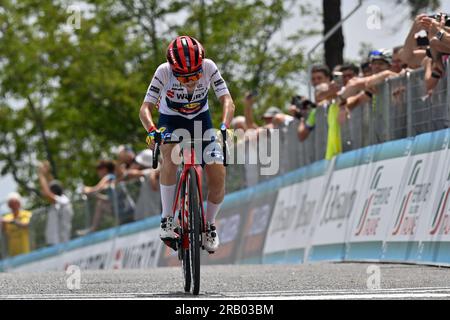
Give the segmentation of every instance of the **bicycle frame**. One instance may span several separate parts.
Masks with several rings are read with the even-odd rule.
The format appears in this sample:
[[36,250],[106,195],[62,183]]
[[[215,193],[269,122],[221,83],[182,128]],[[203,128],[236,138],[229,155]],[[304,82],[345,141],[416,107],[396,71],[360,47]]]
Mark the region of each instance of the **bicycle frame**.
[[[189,190],[189,186],[187,184],[187,176],[190,168],[194,168],[197,178],[198,183],[197,186],[199,194],[202,219],[202,234],[207,230],[205,230],[206,224],[206,220],[203,203],[202,184],[202,168],[199,164],[195,164],[195,153],[193,145],[191,143],[190,149],[187,150],[182,148],[181,152],[183,159],[182,166],[182,170],[176,189],[176,197],[173,206],[172,210],[174,217],[177,210],[177,206],[180,202],[182,204],[180,208],[181,212],[181,227],[183,231],[182,234],[181,244],[183,249],[189,249],[189,233],[187,221],[189,221],[189,211],[186,205],[186,200],[187,190]],[[182,186],[185,186],[184,190],[184,194],[181,194]],[[181,200],[179,203],[180,197],[181,195]]]

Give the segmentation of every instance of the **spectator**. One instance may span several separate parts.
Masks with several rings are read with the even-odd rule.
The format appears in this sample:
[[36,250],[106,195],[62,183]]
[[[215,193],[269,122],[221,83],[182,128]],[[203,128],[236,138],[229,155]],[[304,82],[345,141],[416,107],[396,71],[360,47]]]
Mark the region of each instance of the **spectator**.
[[400,75],[392,70],[392,51],[383,49],[380,50],[372,51],[369,56],[371,63],[372,76],[360,78],[355,78],[349,81],[346,87],[341,90],[338,95],[340,104],[346,106],[347,110],[351,111],[356,107],[372,100],[373,95],[377,93],[376,86],[381,83],[386,79]]
[[48,212],[46,231],[46,241],[47,245],[54,245],[66,242],[70,240],[73,214],[73,210],[71,202],[65,194],[61,183],[56,180],[52,180],[49,184],[50,172],[50,167],[48,163],[45,162],[40,164],[38,174],[42,193],[51,204],[51,206]]
[[0,220],[3,232],[6,238],[8,251],[8,255],[12,257],[17,255],[29,253],[30,251],[30,243],[29,226],[32,215],[30,211],[21,210],[21,196],[17,193],[10,193],[7,198],[8,207],[11,209],[11,213],[4,215]]
[[332,75],[329,68],[324,65],[317,65],[312,68],[311,75],[311,82],[315,90],[315,103],[318,105],[327,105],[330,101],[337,93],[339,89],[338,85],[332,81]]
[[96,199],[95,211],[91,227],[83,230],[78,230],[77,233],[78,236],[82,236],[97,230],[100,224],[101,219],[104,213],[113,213],[111,200],[111,192],[108,197],[108,195],[101,194],[101,192],[109,188],[114,184],[116,180],[115,169],[115,165],[113,161],[107,160],[101,160],[96,167],[98,178],[99,176],[100,180],[95,186],[91,187],[84,187],[83,193],[87,195],[95,195]]
[[391,70],[396,73],[401,73],[402,71],[403,70],[408,68],[408,65],[404,63],[401,57],[400,53],[403,48],[403,46],[398,46],[393,49],[392,63]]
[[153,151],[148,149],[139,153],[133,160],[133,167],[125,171],[125,176],[121,179],[134,179],[143,177],[147,177],[151,186],[154,191],[159,191],[159,168],[153,170]]
[[135,159],[136,155],[132,148],[130,146],[122,145],[118,147],[118,161],[117,165],[122,165],[126,167],[127,169],[132,167],[135,163]]
[[412,69],[416,69],[422,66],[423,62],[427,55],[426,53],[426,49],[420,48],[418,45],[416,35],[421,31],[425,29],[425,27],[421,19],[427,16],[425,15],[418,15],[415,19],[410,31],[401,50],[399,50],[398,56],[408,67]]
[[[317,65],[312,68],[311,77],[311,82],[315,90],[315,98],[316,102],[314,105],[318,107],[325,107],[329,105],[331,101],[330,101],[338,91],[338,88],[336,84],[332,82],[332,76],[330,70],[327,66],[321,65]],[[316,121],[316,112],[314,109],[309,115],[307,120],[300,121],[300,124],[298,128],[298,134],[299,140],[303,142],[309,137],[310,133],[314,130]]]
[[370,64],[370,61],[364,61],[361,65],[360,67],[361,71],[363,77],[368,77],[372,75],[373,74],[372,71]]
[[359,76],[359,68],[355,65],[351,63],[347,64],[345,64],[342,66],[340,71],[342,72],[343,81],[343,85],[346,86],[350,80],[354,78]]
[[243,116],[238,116],[234,117],[231,123],[231,128],[234,130],[241,130],[245,132],[247,129],[246,118]]
[[425,67],[425,81],[428,94],[431,95],[434,89],[437,85],[439,81],[443,76],[445,74],[447,62],[450,50],[450,29],[447,25],[448,17],[444,14],[438,14],[433,18],[426,16],[421,16],[420,21],[422,27],[427,31],[430,45],[427,55],[431,60],[427,59]]
[[313,102],[309,100],[305,97],[299,96],[294,96],[291,101],[291,104],[289,108],[289,114],[299,120],[299,125],[297,131],[298,137],[301,142],[306,140],[310,132],[314,130],[315,124],[315,115],[317,106]]
[[277,107],[273,106],[267,109],[264,113],[262,117],[264,124],[262,127],[258,126],[254,120],[253,113],[253,107],[255,103],[255,95],[251,93],[247,93],[243,100],[245,108],[245,113],[246,125],[247,129],[258,129],[256,130],[265,129],[271,129],[280,127],[280,126],[289,124],[294,118],[284,113]]

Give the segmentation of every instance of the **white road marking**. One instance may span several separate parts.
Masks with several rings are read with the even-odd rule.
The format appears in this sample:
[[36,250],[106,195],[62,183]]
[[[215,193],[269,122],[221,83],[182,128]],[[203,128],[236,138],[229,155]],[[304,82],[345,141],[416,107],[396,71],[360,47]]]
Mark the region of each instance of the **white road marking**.
[[40,300],[44,299],[94,299],[111,300],[120,299],[129,300],[133,299],[146,300],[198,300],[199,298],[205,300],[326,300],[367,299],[430,299],[443,298],[450,299],[450,288],[412,288],[392,289],[370,290],[357,290],[353,289],[345,290],[316,290],[294,291],[236,292],[212,293],[205,292],[198,297],[194,297],[189,294],[180,293],[171,293],[167,292],[161,293],[90,293],[32,294],[0,295],[0,299],[36,299]]

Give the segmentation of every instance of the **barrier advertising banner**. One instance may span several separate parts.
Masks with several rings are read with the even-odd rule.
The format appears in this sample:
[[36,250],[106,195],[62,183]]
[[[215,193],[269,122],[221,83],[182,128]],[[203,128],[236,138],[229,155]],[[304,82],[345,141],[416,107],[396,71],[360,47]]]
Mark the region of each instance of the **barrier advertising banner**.
[[[450,146],[450,128],[412,138],[394,141],[345,153],[330,161],[318,162],[264,182],[254,187],[227,195],[217,219],[220,248],[214,255],[202,254],[202,264],[262,263],[301,263],[321,261],[363,261],[412,262],[443,265],[450,265]],[[75,264],[84,269],[147,268],[179,265],[177,253],[161,244],[158,236],[159,216],[73,240],[66,244],[40,250],[29,254],[0,261],[0,271],[33,271],[64,270],[68,265]]]

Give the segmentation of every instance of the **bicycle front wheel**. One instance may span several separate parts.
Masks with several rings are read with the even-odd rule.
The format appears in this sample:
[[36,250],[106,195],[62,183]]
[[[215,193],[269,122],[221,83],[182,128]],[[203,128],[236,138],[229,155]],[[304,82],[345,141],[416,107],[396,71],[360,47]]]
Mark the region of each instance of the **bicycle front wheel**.
[[199,191],[197,177],[195,169],[191,168],[189,172],[189,215],[190,237],[190,249],[191,267],[193,287],[193,294],[198,296],[200,289],[200,265],[201,239],[202,235],[201,228],[202,224],[201,219],[201,207]]

